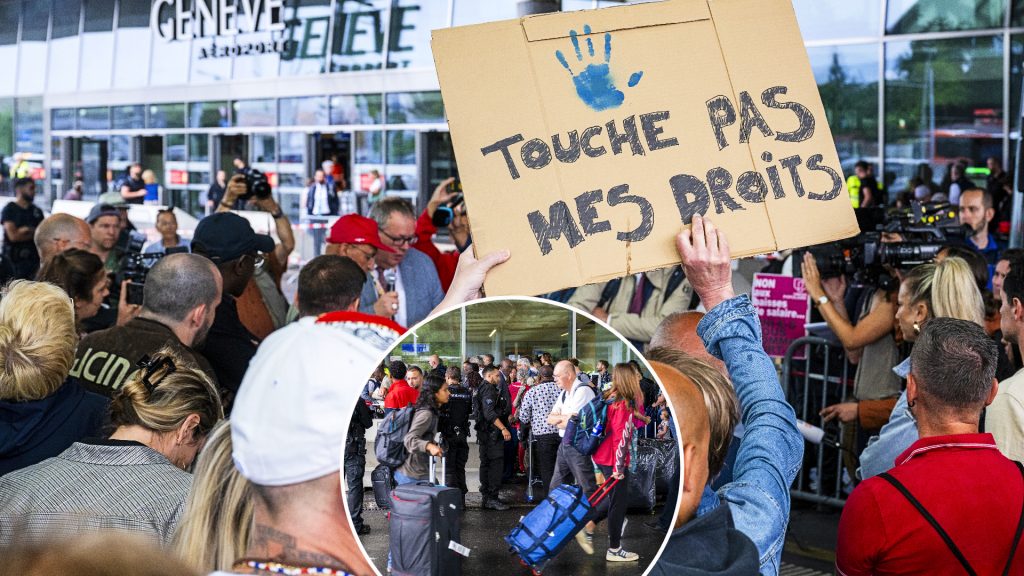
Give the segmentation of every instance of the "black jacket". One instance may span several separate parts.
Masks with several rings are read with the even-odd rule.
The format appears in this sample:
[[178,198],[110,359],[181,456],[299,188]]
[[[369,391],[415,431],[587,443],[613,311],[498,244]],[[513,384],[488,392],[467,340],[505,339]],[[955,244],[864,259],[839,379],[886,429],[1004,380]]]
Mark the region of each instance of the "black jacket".
[[665,549],[650,573],[651,576],[756,576],[759,572],[759,560],[757,550],[751,539],[735,528],[729,507],[722,504],[706,515],[692,520],[673,532]]

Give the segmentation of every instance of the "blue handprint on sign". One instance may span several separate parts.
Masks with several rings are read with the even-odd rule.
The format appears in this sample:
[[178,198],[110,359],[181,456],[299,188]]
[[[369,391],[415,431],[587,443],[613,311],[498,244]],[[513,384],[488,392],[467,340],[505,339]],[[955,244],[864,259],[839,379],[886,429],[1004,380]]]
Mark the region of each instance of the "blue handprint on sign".
[[[616,88],[610,72],[609,64],[611,56],[611,34],[606,32],[604,36],[605,44],[603,54],[603,62],[590,62],[580,73],[574,73],[561,50],[556,50],[555,56],[564,68],[570,72],[578,95],[584,103],[596,111],[601,111],[620,106],[624,100],[624,93]],[[581,50],[577,30],[570,30],[570,37],[578,63],[584,63],[584,56]],[[637,85],[643,74],[642,70],[632,74],[628,82],[629,88]],[[592,38],[587,37],[586,43],[590,60],[596,56]],[[584,25],[583,29],[584,35],[590,36],[592,28],[588,25]]]

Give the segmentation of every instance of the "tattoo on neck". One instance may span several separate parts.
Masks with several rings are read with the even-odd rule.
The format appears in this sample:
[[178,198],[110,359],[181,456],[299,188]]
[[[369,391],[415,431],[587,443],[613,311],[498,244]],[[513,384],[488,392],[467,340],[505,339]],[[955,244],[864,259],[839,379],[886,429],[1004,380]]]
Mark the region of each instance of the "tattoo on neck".
[[285,564],[295,564],[304,566],[333,567],[346,568],[346,564],[337,558],[325,553],[302,548],[294,535],[281,531],[273,527],[262,524],[255,524],[250,549],[254,555]]

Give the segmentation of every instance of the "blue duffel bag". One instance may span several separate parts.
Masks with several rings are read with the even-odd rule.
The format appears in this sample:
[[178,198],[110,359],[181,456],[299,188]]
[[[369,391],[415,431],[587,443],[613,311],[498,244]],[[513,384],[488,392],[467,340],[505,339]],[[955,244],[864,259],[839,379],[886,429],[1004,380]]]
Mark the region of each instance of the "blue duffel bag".
[[556,556],[586,523],[590,512],[608,493],[618,480],[610,479],[589,498],[584,497],[581,487],[570,485],[560,485],[549,493],[548,497],[523,518],[519,524],[505,538],[511,549],[523,563],[532,568],[535,574],[539,574],[547,562]]

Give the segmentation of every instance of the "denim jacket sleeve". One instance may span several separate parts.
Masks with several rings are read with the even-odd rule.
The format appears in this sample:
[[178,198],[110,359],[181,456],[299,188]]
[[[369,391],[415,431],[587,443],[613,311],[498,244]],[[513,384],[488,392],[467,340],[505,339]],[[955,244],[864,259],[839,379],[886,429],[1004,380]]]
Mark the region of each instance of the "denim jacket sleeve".
[[871,438],[867,446],[860,456],[860,467],[858,471],[862,479],[867,479],[892,469],[897,457],[918,440],[919,436],[915,421],[909,409],[905,390],[894,407],[889,420],[881,429],[879,435]]
[[762,574],[778,574],[790,507],[790,487],[801,465],[804,447],[804,441],[797,427],[794,410],[785,398],[774,364],[763,348],[760,322],[747,295],[741,295],[721,303],[709,312],[698,325],[697,330],[710,354],[724,361],[738,398],[745,432],[739,446],[732,481],[719,489],[719,497],[729,505],[737,528],[751,538],[757,547]]

